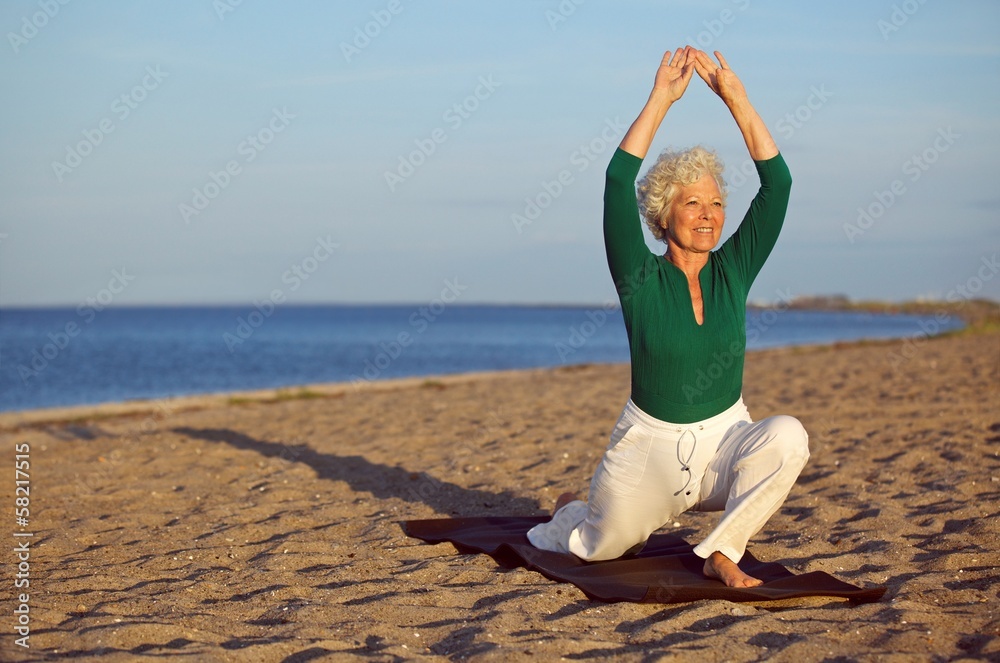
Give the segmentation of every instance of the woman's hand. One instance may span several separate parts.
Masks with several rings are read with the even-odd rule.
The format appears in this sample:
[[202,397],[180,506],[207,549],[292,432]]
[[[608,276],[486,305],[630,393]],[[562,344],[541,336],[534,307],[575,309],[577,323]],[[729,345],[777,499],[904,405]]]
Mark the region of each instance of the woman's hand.
[[720,62],[718,66],[704,51],[696,50],[692,58],[699,75],[714,92],[729,106],[747,100],[747,93],[742,83],[737,76],[729,67],[727,62],[719,51],[713,52]]
[[693,56],[696,69],[703,80],[726,104],[734,118],[743,136],[751,156],[755,160],[766,160],[775,156],[780,152],[765,124],[750,102],[743,84],[731,69],[723,56],[718,51],[714,52],[719,61],[719,66],[704,52],[696,50]]
[[686,90],[694,72],[696,64],[695,57],[696,50],[688,46],[676,50],[671,59],[671,51],[666,51],[661,61],[655,77],[654,91],[660,91],[670,103],[680,99]]
[[695,70],[695,59],[696,49],[688,46],[672,52],[666,50],[657,71],[653,89],[644,107],[623,138],[619,147],[624,151],[640,158],[645,158],[655,134],[671,105],[680,98],[686,90]]

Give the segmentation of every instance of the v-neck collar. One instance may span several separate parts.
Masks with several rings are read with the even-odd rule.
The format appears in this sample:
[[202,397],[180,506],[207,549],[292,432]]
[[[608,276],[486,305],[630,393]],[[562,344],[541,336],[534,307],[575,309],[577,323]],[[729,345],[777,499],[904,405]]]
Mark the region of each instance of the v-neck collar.
[[681,268],[668,259],[666,255],[659,255],[660,259],[676,272],[683,282],[685,287],[685,291],[688,297],[688,309],[690,316],[690,321],[693,323],[694,327],[699,329],[704,328],[708,317],[706,291],[705,282],[706,270],[712,262],[712,256],[715,252],[710,252],[708,261],[701,268],[698,273],[698,280],[702,295],[702,322],[699,324],[695,314],[693,302],[687,276]]

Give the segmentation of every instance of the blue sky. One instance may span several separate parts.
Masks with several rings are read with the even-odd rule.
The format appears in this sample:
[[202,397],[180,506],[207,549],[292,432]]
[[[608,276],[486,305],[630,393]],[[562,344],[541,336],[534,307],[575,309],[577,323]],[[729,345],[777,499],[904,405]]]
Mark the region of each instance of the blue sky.
[[[99,2],[37,0],[0,4],[0,71],[5,87],[0,155],[0,306],[78,305],[101,294],[114,304],[246,303],[280,293],[283,302],[426,302],[459,283],[462,302],[593,303],[613,299],[600,230],[603,172],[622,132],[643,106],[662,50],[689,43],[724,53],[775,136],[793,174],[794,186],[784,233],[752,292],[753,300],[822,293],[899,300],[967,292],[1000,300],[1000,201],[993,175],[1000,146],[1000,2],[926,0],[804,3],[733,0],[677,2],[536,1],[495,3],[388,0],[357,2]],[[739,174],[748,157],[739,134],[721,102],[696,78],[661,127],[651,155],[668,146],[713,145],[727,163],[731,189],[727,231],[733,231],[757,185]]]

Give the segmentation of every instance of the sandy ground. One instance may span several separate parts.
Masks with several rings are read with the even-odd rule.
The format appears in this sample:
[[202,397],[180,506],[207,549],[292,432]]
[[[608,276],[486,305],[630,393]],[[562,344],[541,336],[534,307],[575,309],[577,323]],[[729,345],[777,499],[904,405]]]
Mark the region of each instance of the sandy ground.
[[[755,555],[799,572],[821,570],[859,586],[888,585],[883,601],[859,606],[829,598],[753,604],[706,601],[677,605],[603,604],[524,569],[502,570],[487,556],[457,555],[449,544],[429,545],[403,536],[400,521],[454,515],[539,514],[565,490],[584,491],[628,392],[627,366],[593,366],[387,383],[366,389],[330,385],[303,392],[179,400],[67,411],[0,415],[0,436],[8,466],[1,490],[10,522],[2,565],[0,660],[96,659],[115,661],[167,658],[184,661],[441,660],[696,660],[701,661],[1000,660],[1000,524],[1000,333],[933,339],[906,348],[901,342],[756,352],[748,356],[745,398],[755,418],[783,412],[800,417],[811,434],[812,457],[784,507],[749,544]],[[14,445],[30,444],[30,588],[14,590],[19,526],[14,523]],[[15,593],[29,592],[30,649],[15,645]],[[710,528],[717,516],[693,513],[672,530],[693,541]]]

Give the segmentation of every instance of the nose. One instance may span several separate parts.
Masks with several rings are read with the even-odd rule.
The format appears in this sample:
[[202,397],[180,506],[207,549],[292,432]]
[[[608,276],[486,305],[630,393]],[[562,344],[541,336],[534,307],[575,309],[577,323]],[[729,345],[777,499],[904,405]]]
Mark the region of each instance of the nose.
[[724,217],[724,209],[715,205],[710,204],[706,205],[703,205],[701,209],[701,218],[705,220],[711,220],[720,222]]

